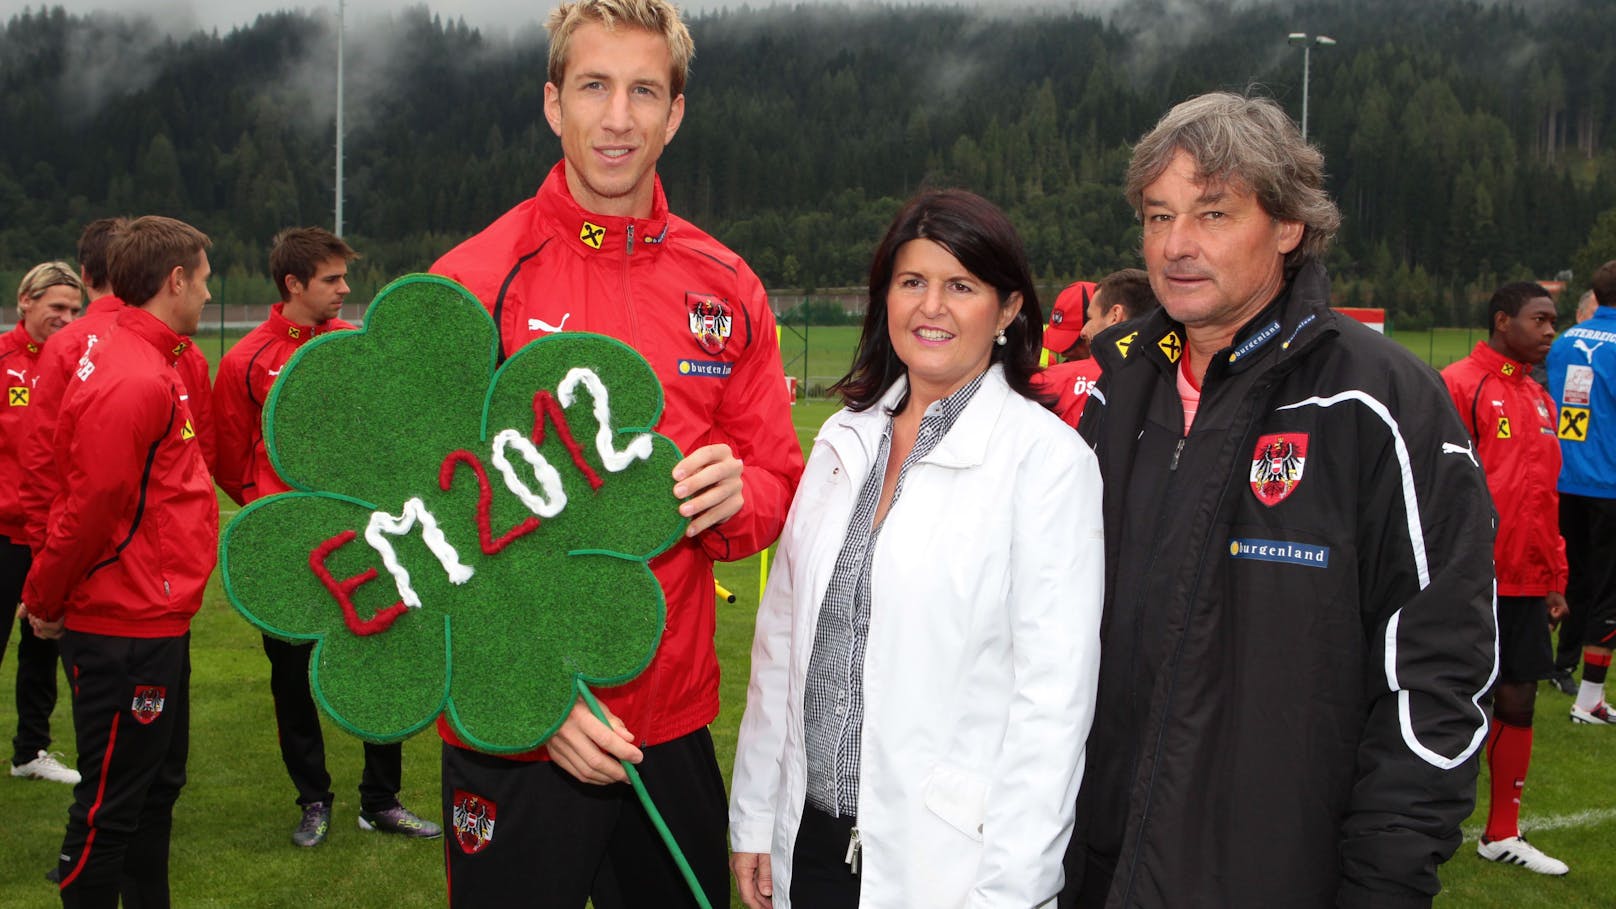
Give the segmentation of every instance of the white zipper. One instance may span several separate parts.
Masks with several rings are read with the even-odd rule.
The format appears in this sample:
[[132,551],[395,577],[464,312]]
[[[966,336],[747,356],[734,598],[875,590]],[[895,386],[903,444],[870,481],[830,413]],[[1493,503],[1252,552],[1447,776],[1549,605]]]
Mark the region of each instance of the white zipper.
[[849,843],[844,861],[850,865],[851,873],[855,875],[859,873],[861,858],[861,846],[858,828],[856,826],[851,829]]

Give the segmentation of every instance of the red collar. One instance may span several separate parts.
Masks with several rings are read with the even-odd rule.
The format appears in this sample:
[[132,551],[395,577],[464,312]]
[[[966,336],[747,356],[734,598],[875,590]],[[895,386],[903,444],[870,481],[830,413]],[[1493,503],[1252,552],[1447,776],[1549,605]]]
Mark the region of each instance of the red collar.
[[632,218],[599,214],[585,210],[573,199],[566,184],[565,160],[555,165],[538,191],[536,203],[541,213],[559,224],[568,246],[585,255],[604,254],[632,254],[646,247],[659,245],[666,238],[670,219],[666,198],[659,177],[655,178],[651,214],[646,218]]
[[1508,380],[1522,380],[1528,377],[1531,369],[1529,365],[1509,358],[1494,349],[1486,341],[1480,341],[1472,355],[1486,370]]
[[86,316],[97,315],[109,312],[116,313],[124,307],[123,301],[115,295],[107,294],[90,302],[84,314]]
[[285,303],[277,303],[272,306],[266,325],[270,331],[278,336],[286,338],[299,346],[311,338],[335,329],[333,323],[337,320],[330,320],[311,326],[300,325],[287,319],[284,314]]
[[139,307],[126,307],[118,315],[116,323],[120,331],[126,330],[147,341],[162,354],[168,364],[172,367],[191,344],[191,340],[176,333],[166,324],[146,310]]
[[42,348],[42,342],[34,341],[27,331],[23,323],[21,319],[11,332],[11,343],[17,349],[25,352],[31,356],[37,356]]

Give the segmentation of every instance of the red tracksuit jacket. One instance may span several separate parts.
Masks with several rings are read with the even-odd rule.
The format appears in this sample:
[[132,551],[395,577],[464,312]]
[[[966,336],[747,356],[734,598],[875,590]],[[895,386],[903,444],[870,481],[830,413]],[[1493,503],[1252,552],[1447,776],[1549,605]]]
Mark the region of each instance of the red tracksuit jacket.
[[43,345],[33,340],[20,322],[14,329],[0,337],[0,369],[4,370],[3,376],[4,402],[0,404],[0,534],[19,544],[26,543],[20,490],[25,485],[26,475],[21,468],[19,443],[27,423],[27,418],[34,399],[37,380],[37,365]]
[[[85,314],[52,336],[38,359],[36,385],[20,445],[20,458],[23,472],[30,480],[20,491],[26,542],[37,553],[44,542],[46,517],[58,487],[58,467],[53,462],[54,448],[53,437],[62,396],[88,350],[111,336],[124,305],[116,296],[107,295],[90,302]],[[214,463],[214,435],[207,359],[192,345],[181,355],[177,367],[184,384],[197,438],[201,441],[205,460],[211,469]]]
[[1075,429],[1079,422],[1090,393],[1097,385],[1101,370],[1097,360],[1091,357],[1082,360],[1068,361],[1048,367],[1033,375],[1033,386],[1039,391],[1057,396],[1052,409],[1062,420]]
[[[564,330],[593,332],[621,339],[647,359],[665,388],[665,408],[656,429],[688,453],[707,444],[727,443],[743,462],[743,509],[726,522],[679,543],[651,563],[667,598],[666,626],[660,647],[647,670],[630,683],[602,691],[602,700],[645,745],[668,741],[706,726],[717,716],[719,668],[714,647],[715,613],[712,561],[741,559],[772,544],[781,529],[804,463],[793,427],[774,320],[761,283],[739,256],[670,211],[658,181],[651,216],[641,220],[585,212],[569,195],[562,162],[556,165],[536,194],[442,257],[431,270],[465,284],[492,312],[507,356],[543,334]],[[445,740],[458,744],[446,723],[439,722]]]
[[313,337],[335,330],[354,329],[353,325],[338,318],[314,327],[300,326],[284,318],[284,304],[274,304],[269,318],[242,338],[223,356],[216,375],[213,392],[217,439],[216,479],[220,487],[241,506],[270,494],[290,489],[275,473],[267,456],[262,430],[262,411],[271,387],[292,353]]
[[1505,357],[1481,341],[1470,355],[1443,370],[1442,376],[1466,429],[1470,432],[1499,519],[1494,554],[1498,596],[1540,597],[1552,592],[1564,593],[1567,577],[1565,546],[1559,530],[1557,481],[1562,460],[1556,432],[1556,407],[1548,392],[1529,377],[1530,367]]
[[66,615],[66,628],[85,633],[141,638],[184,635],[202,600],[204,586],[215,564],[218,527],[217,502],[184,383],[174,364],[192,344],[145,310],[131,307],[119,312],[113,336],[97,344],[64,392],[53,442],[61,484],[50,509],[45,540],[32,565],[22,597],[32,613],[51,622]]

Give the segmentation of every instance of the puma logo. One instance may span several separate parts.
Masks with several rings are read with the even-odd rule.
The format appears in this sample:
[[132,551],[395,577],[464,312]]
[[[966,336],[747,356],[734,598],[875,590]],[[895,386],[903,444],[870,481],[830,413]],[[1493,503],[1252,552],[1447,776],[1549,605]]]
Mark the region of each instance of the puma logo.
[[1583,352],[1588,363],[1592,362],[1594,351],[1606,342],[1600,341],[1590,348],[1582,338],[1576,338],[1573,343],[1574,348]]
[[1442,453],[1447,454],[1460,454],[1464,455],[1472,461],[1473,465],[1479,468],[1479,463],[1475,457],[1473,450],[1474,442],[1464,448],[1450,442],[1443,442],[1442,447]]
[[6,369],[7,374],[15,377],[20,382],[27,382],[26,371],[12,370],[14,369]]
[[564,331],[564,327],[571,314],[569,311],[563,315],[559,324],[552,325],[540,319],[532,318],[528,319],[528,326],[530,331],[541,331],[549,333],[554,333]]

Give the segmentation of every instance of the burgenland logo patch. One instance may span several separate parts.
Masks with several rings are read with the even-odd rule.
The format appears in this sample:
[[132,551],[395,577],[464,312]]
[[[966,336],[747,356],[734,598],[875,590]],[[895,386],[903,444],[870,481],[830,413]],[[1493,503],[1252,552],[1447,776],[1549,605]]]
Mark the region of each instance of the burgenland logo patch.
[[1256,498],[1266,506],[1272,507],[1289,498],[1302,480],[1307,454],[1308,436],[1304,433],[1279,433],[1260,436],[1256,443],[1250,474],[1250,485]]
[[493,840],[497,810],[497,804],[480,796],[457,789],[454,795],[452,813],[452,827],[455,838],[463,853],[471,855],[480,851]]
[[679,359],[677,368],[680,375],[690,377],[728,378],[732,372],[733,363],[722,361]]
[[1229,554],[1233,558],[1292,564],[1318,568],[1328,568],[1330,548],[1326,546],[1279,540],[1251,538],[1230,538]]
[[732,333],[733,319],[731,309],[727,303],[714,295],[695,292],[686,292],[686,300],[689,330],[702,350],[709,354],[716,355],[723,352]]
[[136,720],[143,724],[148,725],[156,720],[162,713],[166,699],[166,687],[160,686],[139,685],[135,687],[131,705],[131,711]]

